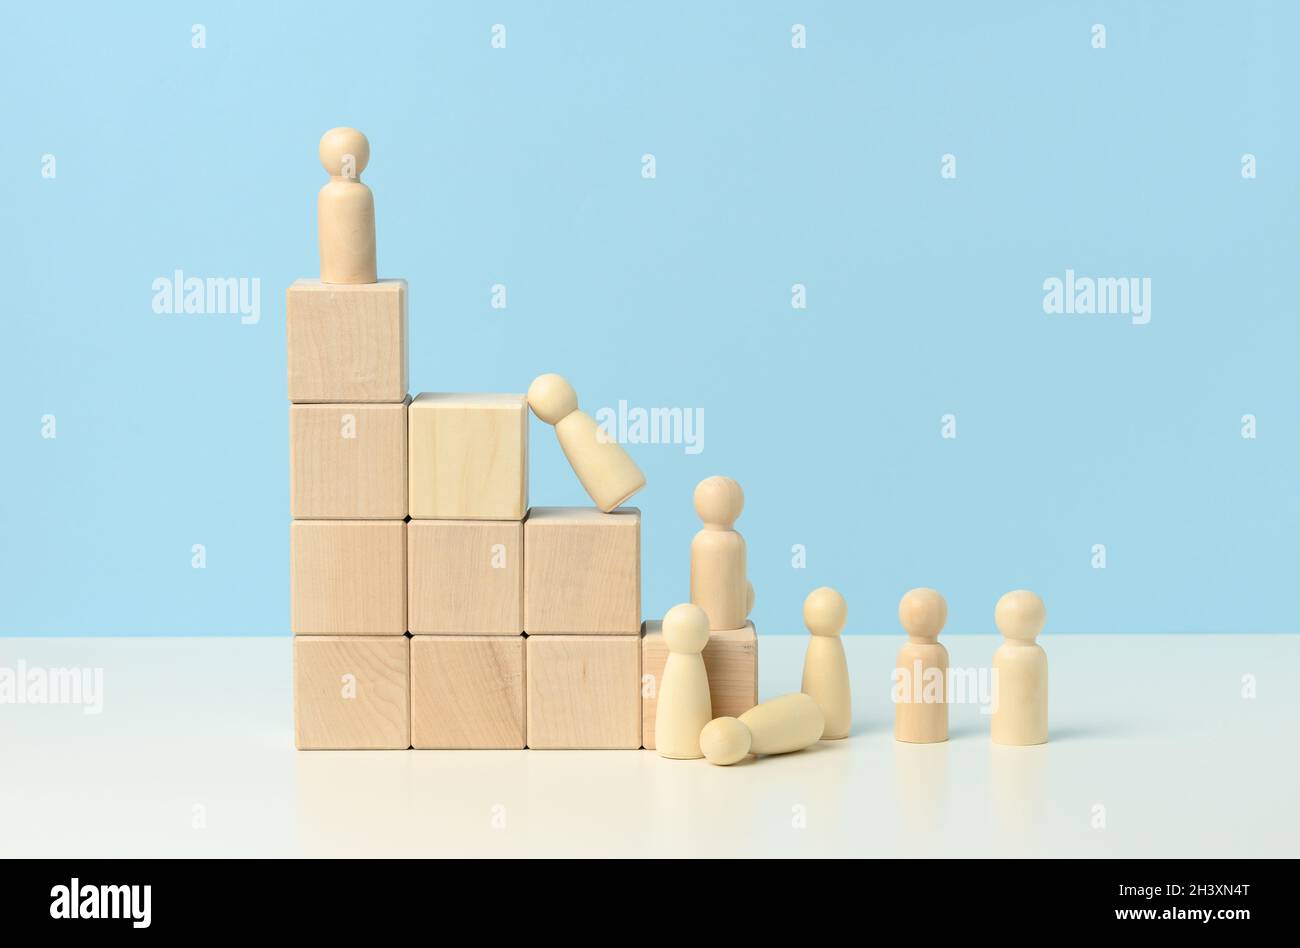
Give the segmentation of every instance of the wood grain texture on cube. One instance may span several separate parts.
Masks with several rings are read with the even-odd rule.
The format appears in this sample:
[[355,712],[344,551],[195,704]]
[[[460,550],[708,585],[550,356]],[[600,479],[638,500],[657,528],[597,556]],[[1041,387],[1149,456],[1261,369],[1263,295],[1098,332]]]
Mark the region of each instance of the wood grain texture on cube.
[[297,519],[404,519],[407,514],[407,407],[406,403],[374,405],[354,404],[291,405],[290,410],[290,499],[292,516]]
[[298,403],[325,402],[402,402],[408,392],[407,287],[405,280],[384,280],[370,284],[325,284],[317,280],[298,280],[288,288],[286,299],[286,333],[288,357],[288,391],[290,401]]
[[406,570],[407,564],[406,523],[402,521],[342,521],[302,520],[291,523],[291,630],[298,635],[403,635],[406,631]]
[[527,723],[528,747],[536,749],[635,749],[641,745],[640,636],[528,636],[527,637]]
[[523,631],[523,571],[524,557],[523,524],[519,521],[412,520],[407,526],[408,560],[408,629],[414,634],[519,636]]
[[298,749],[407,749],[410,745],[409,640],[404,636],[298,636],[293,639],[295,736]]
[[527,507],[527,450],[528,416],[524,395],[421,393],[411,403],[409,414],[409,454],[410,516],[419,519],[460,519],[523,520]]
[[[758,704],[758,646],[755,626],[748,621],[743,628],[711,632],[702,654],[708,676],[713,719],[725,716],[737,717]],[[647,620],[642,640],[642,745],[648,749],[655,749],[654,731],[659,687],[668,652],[662,636],[660,620]]]
[[525,521],[525,629],[529,635],[573,634],[639,634],[641,625],[640,512],[637,508],[621,508],[609,513],[586,507],[534,507]]
[[525,638],[521,636],[415,636],[411,637],[412,745],[419,749],[522,749],[526,746]]

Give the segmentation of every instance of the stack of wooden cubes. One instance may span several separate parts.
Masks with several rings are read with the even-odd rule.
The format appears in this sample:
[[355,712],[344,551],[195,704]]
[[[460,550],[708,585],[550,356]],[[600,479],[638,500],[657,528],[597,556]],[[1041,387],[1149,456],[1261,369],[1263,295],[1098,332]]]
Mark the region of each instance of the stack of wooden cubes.
[[286,301],[286,330],[288,354],[291,532],[291,625],[293,633],[296,739],[299,748],[406,748],[410,746],[409,655],[407,633],[407,287],[403,280],[388,280],[365,284],[326,284],[316,280],[299,280],[289,288]]
[[525,626],[527,630],[528,732],[530,748],[637,748],[641,747],[640,548],[640,510],[623,507],[606,514],[594,508],[533,507],[525,523]]
[[523,635],[524,518],[527,512],[528,407],[523,395],[423,394],[414,399],[409,411],[410,481],[410,522],[408,526],[408,625],[411,635],[412,743],[417,748],[522,748],[526,746],[525,641]]

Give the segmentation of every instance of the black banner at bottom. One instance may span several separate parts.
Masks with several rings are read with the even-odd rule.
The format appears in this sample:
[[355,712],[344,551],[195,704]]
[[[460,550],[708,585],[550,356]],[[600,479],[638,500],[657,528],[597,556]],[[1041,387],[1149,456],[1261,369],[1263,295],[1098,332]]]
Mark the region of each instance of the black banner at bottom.
[[758,861],[632,861],[505,864],[501,861],[375,860],[12,860],[0,864],[0,915],[6,935],[39,930],[43,934],[144,936],[148,933],[212,935],[291,929],[297,934],[347,931],[349,920],[364,925],[367,939],[391,930],[394,936],[438,919],[443,934],[449,917],[460,925],[487,915],[496,936],[516,922],[520,927],[556,922],[589,926],[604,919],[654,927],[677,918],[746,929],[765,920],[823,918],[827,924],[920,927],[916,931],[986,931],[997,925],[1052,922],[1068,931],[1106,929],[1180,936],[1194,930],[1230,937],[1258,926],[1284,925],[1295,909],[1287,903],[1296,866],[1293,860],[873,860],[765,865]]

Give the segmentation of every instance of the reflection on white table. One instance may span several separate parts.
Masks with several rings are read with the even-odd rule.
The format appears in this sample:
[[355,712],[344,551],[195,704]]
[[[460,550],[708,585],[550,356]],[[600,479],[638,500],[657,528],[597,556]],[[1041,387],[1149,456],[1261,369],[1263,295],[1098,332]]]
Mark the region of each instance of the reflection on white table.
[[[853,736],[788,756],[752,759],[729,768],[659,758],[654,752],[296,752],[292,746],[289,639],[0,639],[0,667],[96,667],[104,673],[103,713],[86,715],[81,707],[0,704],[0,856],[470,855],[533,856],[1300,856],[1300,821],[1287,818],[1300,794],[1300,636],[1043,636],[1051,667],[1051,741],[1039,747],[998,747],[988,737],[988,717],[975,705],[954,705],[948,743],[909,746],[893,741],[889,677],[899,640],[891,636],[847,636],[855,703]],[[761,696],[767,698],[798,689],[805,636],[760,635]],[[947,635],[953,666],[987,666],[999,637]],[[1253,675],[1254,698],[1242,683]]]

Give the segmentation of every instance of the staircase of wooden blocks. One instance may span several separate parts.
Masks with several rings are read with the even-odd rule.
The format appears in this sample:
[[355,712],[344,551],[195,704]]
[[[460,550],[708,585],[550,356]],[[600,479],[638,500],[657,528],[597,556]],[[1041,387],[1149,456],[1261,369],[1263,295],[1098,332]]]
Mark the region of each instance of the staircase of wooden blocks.
[[[634,509],[528,507],[528,436],[531,395],[426,393],[408,397],[407,286],[402,280],[376,280],[373,199],[358,177],[370,158],[368,141],[356,129],[337,128],[322,137],[319,156],[330,178],[317,203],[323,280],[299,280],[288,289],[286,302],[291,492],[291,624],[293,633],[295,739],[299,749],[631,749],[653,746],[654,698],[668,652],[652,622],[643,636],[641,617],[641,512]],[[558,435],[586,490],[610,508],[645,482],[639,470],[616,445],[597,443],[594,422],[578,411],[573,390],[556,375],[533,381],[548,397],[542,415]],[[757,647],[752,624],[732,632],[713,633],[704,654],[717,714],[740,714],[757,703]]]
[[528,407],[523,395],[423,393],[411,401],[406,394],[406,296],[403,282],[336,286],[300,280],[287,297],[290,390],[291,584],[296,740],[301,749],[638,748],[642,745],[640,578],[640,513],[636,508],[528,508]]
[[[293,512],[292,541],[292,584],[297,740],[299,748],[636,748],[641,747],[640,514],[637,509],[526,508],[528,409],[522,395],[425,394],[395,405],[319,404],[291,406]],[[410,521],[367,519],[404,512],[408,483]],[[347,501],[352,492],[366,494],[366,502]],[[380,496],[396,491],[402,502]]]

